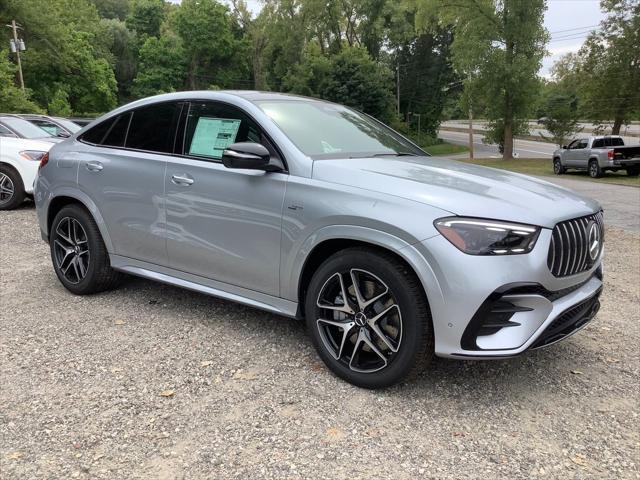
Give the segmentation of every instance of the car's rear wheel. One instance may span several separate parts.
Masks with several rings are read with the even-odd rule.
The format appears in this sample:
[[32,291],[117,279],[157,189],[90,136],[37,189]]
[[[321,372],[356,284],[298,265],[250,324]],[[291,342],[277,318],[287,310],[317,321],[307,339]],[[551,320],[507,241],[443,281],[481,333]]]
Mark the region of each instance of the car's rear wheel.
[[111,268],[107,251],[95,221],[86,209],[78,205],[70,205],[61,209],[55,217],[52,226],[49,239],[52,259],[56,274],[63,285],[74,294],[82,295],[95,293],[115,287],[123,275]]
[[636,177],[637,176],[640,174],[640,168],[638,167],[631,167],[626,169],[626,172],[628,176]]
[[557,175],[563,174],[566,172],[566,168],[562,165],[561,160],[558,158],[554,158],[553,162],[553,166],[554,172]]
[[602,170],[599,165],[597,160],[590,160],[589,165],[588,171],[591,178],[598,178],[602,177],[603,173]]
[[433,334],[430,314],[425,294],[419,281],[411,269],[392,255],[374,249],[362,248],[350,248],[337,253],[324,262],[313,275],[305,298],[305,311],[307,328],[320,357],[335,374],[353,384],[365,388],[383,388],[397,383],[421,370],[433,356]]
[[0,165],[0,210],[9,210],[17,208],[24,201],[25,195],[24,186],[21,178],[17,171],[11,167],[6,165]]

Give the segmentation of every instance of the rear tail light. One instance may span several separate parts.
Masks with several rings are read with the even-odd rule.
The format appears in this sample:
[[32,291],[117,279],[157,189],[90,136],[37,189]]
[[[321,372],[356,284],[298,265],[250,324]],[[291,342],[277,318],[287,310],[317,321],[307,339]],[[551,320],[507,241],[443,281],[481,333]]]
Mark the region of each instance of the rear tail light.
[[47,152],[46,151],[42,157],[41,157],[40,161],[39,170],[43,168],[48,162],[49,160],[49,153]]
[[608,159],[610,159],[610,160],[614,158],[614,150],[608,150],[607,155],[608,155]]

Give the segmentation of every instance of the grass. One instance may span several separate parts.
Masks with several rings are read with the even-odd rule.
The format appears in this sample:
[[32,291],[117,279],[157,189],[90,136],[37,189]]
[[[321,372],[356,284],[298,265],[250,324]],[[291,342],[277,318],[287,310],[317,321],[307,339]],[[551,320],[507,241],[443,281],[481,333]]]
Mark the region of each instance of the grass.
[[[507,161],[492,158],[488,159],[474,159],[472,162],[467,159],[455,159],[463,162],[512,171],[525,174],[547,176],[554,176],[551,160],[524,158],[520,158]],[[592,179],[586,172],[572,171],[567,172],[559,177],[564,178],[602,183],[626,185],[640,187],[640,177],[633,177],[627,176],[625,171],[615,172],[606,172],[603,177],[596,179]]]
[[445,142],[434,144],[421,147],[428,153],[435,156],[451,155],[456,154],[467,152],[468,148],[466,146]]

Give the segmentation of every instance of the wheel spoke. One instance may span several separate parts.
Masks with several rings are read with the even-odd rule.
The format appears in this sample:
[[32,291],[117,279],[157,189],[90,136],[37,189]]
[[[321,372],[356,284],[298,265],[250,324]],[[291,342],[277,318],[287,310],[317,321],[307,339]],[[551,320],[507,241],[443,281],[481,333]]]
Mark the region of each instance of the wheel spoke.
[[[319,308],[343,312],[349,314],[354,314],[355,312],[349,304],[349,301],[342,274],[336,273],[327,280],[321,289],[320,294],[317,301],[317,305]],[[339,282],[341,294],[343,301],[343,305],[332,305],[322,301],[323,294],[325,290],[329,284],[336,276]]]
[[330,352],[335,359],[338,360],[342,357],[342,354],[345,343],[356,323],[352,321],[341,322],[324,319],[317,319],[318,327],[321,323],[342,329],[342,336],[340,341],[340,345],[338,350],[337,355],[330,351]]
[[70,221],[67,217],[66,219],[67,229],[68,233],[64,233],[62,230],[62,220],[58,225],[56,229],[56,234],[71,246],[73,245],[73,242],[70,236],[70,231],[69,233],[70,225]]
[[[391,351],[395,353],[398,351],[398,347],[393,345],[390,340],[380,327],[378,323],[380,320],[387,316],[388,313],[393,310],[397,310],[398,315],[400,316],[400,310],[397,304],[393,304],[380,313],[375,316],[375,317],[368,319],[368,324],[370,327],[376,334],[387,346]],[[400,323],[401,326],[401,320]]]
[[[362,311],[369,306],[374,303],[388,293],[388,289],[387,285],[378,278],[367,272],[360,270],[355,269],[351,269],[350,274],[351,280],[354,288],[354,292],[357,300],[360,311]],[[373,278],[378,281],[380,285],[384,287],[384,291],[378,295],[373,297],[370,299],[365,299],[361,292],[360,287],[357,276],[354,272],[361,272],[365,273]]]
[[387,366],[387,361],[386,357],[374,344],[371,340],[368,333],[365,329],[360,329],[355,344],[349,365],[350,368],[355,371],[364,371],[353,364],[356,358],[363,345],[367,345],[383,362],[382,366],[376,369],[371,371],[379,370]]

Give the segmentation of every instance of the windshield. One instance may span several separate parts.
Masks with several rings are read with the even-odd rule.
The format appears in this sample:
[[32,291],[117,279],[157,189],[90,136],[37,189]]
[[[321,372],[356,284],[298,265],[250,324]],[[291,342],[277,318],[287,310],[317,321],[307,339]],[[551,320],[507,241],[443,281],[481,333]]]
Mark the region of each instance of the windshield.
[[56,122],[63,126],[65,129],[72,133],[79,131],[82,127],[72,121],[62,118],[55,118]]
[[426,153],[381,123],[368,116],[343,106],[335,104],[309,100],[265,100],[255,102],[281,129],[303,153],[315,159],[363,157],[375,155],[395,155],[399,154],[425,156]]
[[18,133],[20,137],[31,139],[47,137],[51,136],[48,132],[25,120],[15,117],[2,117],[1,121],[11,129]]

